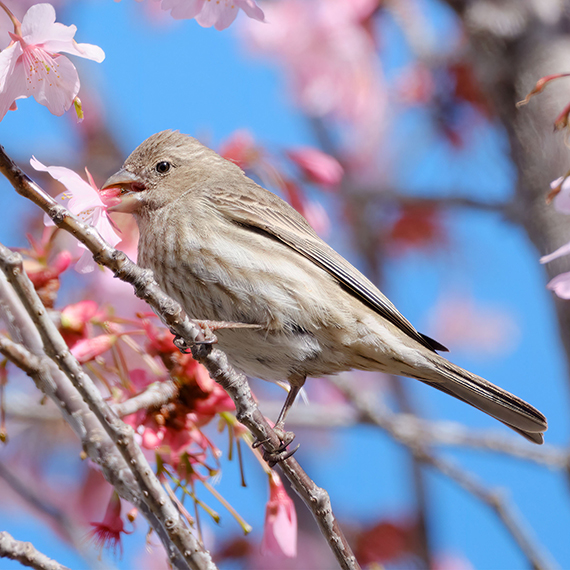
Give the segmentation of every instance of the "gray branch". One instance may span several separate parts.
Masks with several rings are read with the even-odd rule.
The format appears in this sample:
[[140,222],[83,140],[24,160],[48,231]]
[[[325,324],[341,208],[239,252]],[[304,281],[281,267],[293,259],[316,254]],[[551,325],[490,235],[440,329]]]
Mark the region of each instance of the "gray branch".
[[[142,493],[142,501],[149,507],[156,518],[164,522],[164,526],[171,541],[193,569],[211,569],[215,568],[208,553],[188,528],[151,468],[141,449],[135,441],[133,429],[122,421],[109,406],[91,379],[83,370],[76,358],[72,355],[59,331],[49,316],[32,283],[24,271],[22,257],[0,244],[0,267],[18,295],[26,310],[31,317],[42,339],[45,352],[68,378],[96,417],[123,457],[135,478]],[[20,350],[20,362],[22,366],[35,360],[33,368],[23,369],[28,375],[41,374],[44,367],[39,359],[29,352],[25,362]]]
[[[152,272],[140,268],[123,253],[115,249],[102,239],[96,230],[81,221],[60,205],[21,170],[0,147],[0,169],[19,194],[32,201],[48,214],[57,226],[71,233],[91,251],[96,262],[110,269],[116,277],[131,284],[137,296],[149,304],[173,333],[191,345],[197,340],[205,340],[203,331],[185,315],[180,305],[163,293],[153,279]],[[236,405],[237,419],[247,427],[258,440],[263,442],[264,449],[270,453],[276,453],[282,443],[256,405],[245,377],[230,366],[224,353],[208,344],[201,344],[193,346],[193,356],[206,367],[213,379],[226,390]],[[355,570],[360,567],[333,513],[328,493],[316,485],[307,475],[294,458],[290,457],[280,463],[281,468],[290,481],[294,489],[310,510],[342,569]],[[109,435],[118,437],[122,453],[129,451],[128,434],[118,423],[115,431],[116,414],[107,407],[105,413],[97,415],[110,431]],[[67,346],[49,348],[52,357],[60,356],[58,362],[65,367],[67,374],[77,379],[82,372],[69,357]],[[94,399],[92,403],[96,404],[97,396],[86,391],[83,395]],[[33,315],[40,319],[46,315]],[[13,261],[14,270],[19,271]]]
[[8,558],[19,562],[23,565],[39,570],[69,570],[67,567],[62,565],[36,550],[34,546],[29,542],[16,541],[8,532],[4,531],[0,533],[0,557]]
[[120,496],[137,506],[163,543],[174,567],[180,570],[188,570],[188,565],[170,541],[163,522],[156,518],[148,506],[141,499],[136,482],[127,464],[112,441],[103,430],[98,420],[81,398],[70,381],[51,360],[45,357],[40,336],[22,303],[6,279],[3,272],[0,272],[0,297],[5,320],[9,317],[10,329],[16,338],[21,339],[23,344],[16,343],[2,339],[6,356],[11,355],[12,362],[28,371],[37,388],[49,397],[56,405],[65,419],[80,439],[84,451],[94,462],[100,466],[107,481],[114,486]]
[[458,484],[468,492],[490,507],[496,514],[535,570],[541,570],[553,569],[557,567],[523,522],[521,516],[516,513],[504,493],[498,490],[489,490],[471,474],[434,454],[423,438],[418,438],[414,430],[402,430],[394,420],[394,415],[386,408],[379,409],[378,404],[373,402],[367,395],[355,389],[352,383],[348,382],[341,377],[331,377],[330,381],[339,388],[358,411],[363,421],[379,427],[386,431],[397,441],[409,449],[413,456],[423,463],[431,466]]

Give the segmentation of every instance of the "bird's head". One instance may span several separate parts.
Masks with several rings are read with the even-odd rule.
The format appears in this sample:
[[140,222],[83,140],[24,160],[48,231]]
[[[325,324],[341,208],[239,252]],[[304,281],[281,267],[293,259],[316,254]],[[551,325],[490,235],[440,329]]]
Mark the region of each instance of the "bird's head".
[[145,210],[157,210],[170,203],[195,188],[201,187],[221,172],[233,167],[238,168],[224,159],[192,137],[182,134],[177,131],[167,130],[152,135],[134,150],[124,163],[121,169],[107,180],[102,189],[121,187],[121,203],[109,208],[109,212],[128,212],[136,215]]

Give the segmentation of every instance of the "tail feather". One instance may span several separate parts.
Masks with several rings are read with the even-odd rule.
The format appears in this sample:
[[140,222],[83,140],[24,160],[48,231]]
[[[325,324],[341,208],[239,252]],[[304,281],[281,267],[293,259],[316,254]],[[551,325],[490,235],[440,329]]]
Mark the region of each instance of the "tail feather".
[[543,432],[547,430],[548,425],[545,416],[539,411],[528,403],[482,378],[467,371],[434,354],[430,359],[437,372],[437,378],[431,375],[430,379],[422,378],[422,381],[469,404],[495,418],[523,436],[531,442],[539,444],[543,443]]

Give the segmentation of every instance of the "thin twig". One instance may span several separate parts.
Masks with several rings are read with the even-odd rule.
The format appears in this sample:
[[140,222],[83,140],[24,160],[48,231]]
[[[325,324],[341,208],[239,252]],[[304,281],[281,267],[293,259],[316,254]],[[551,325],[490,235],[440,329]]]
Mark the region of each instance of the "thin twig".
[[[59,204],[24,173],[6,154],[0,146],[0,170],[7,178],[19,194],[32,201],[48,214],[57,226],[71,233],[91,251],[96,262],[110,269],[116,277],[131,284],[134,288],[136,295],[144,300],[151,306],[173,333],[182,338],[189,346],[197,340],[204,340],[203,333],[185,314],[180,305],[162,292],[152,277],[152,272],[140,268],[123,253],[113,248],[103,240],[96,230],[84,223]],[[212,378],[224,387],[236,405],[237,419],[247,427],[269,453],[278,452],[281,442],[257,406],[245,377],[230,366],[224,353],[206,344],[193,347],[193,356],[207,368]],[[357,570],[359,566],[353,553],[333,514],[329,496],[310,479],[294,458],[290,457],[280,463],[283,471],[314,517],[342,569],[347,570]]]
[[178,395],[179,387],[177,383],[173,380],[167,380],[162,382],[156,382],[152,384],[145,390],[139,394],[130,398],[124,402],[115,404],[112,406],[116,414],[120,417],[136,413],[140,410],[158,408],[172,401]]
[[0,557],[8,558],[19,562],[23,565],[39,570],[70,570],[66,567],[42,554],[29,542],[16,541],[8,532],[4,531],[0,533]]
[[[462,424],[452,421],[428,421],[411,414],[390,412],[390,416],[385,421],[389,423],[391,430],[404,436],[431,446],[465,447],[478,450],[495,452],[555,469],[566,469],[570,461],[569,450],[546,443],[540,446],[530,445],[518,436],[500,432],[494,429],[484,430],[473,430]],[[345,404],[324,405],[313,403],[306,405],[299,403],[292,407],[287,417],[287,425],[293,429],[296,427],[322,429],[351,427],[362,422],[362,418],[353,405]],[[257,402],[267,417],[276,417],[282,407],[278,402],[261,400]]]

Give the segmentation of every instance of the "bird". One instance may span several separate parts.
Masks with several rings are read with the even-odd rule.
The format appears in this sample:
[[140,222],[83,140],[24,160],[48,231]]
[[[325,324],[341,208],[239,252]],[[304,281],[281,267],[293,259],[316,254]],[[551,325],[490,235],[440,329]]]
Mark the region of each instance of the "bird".
[[248,328],[233,327],[216,329],[217,346],[225,352],[231,365],[250,377],[289,384],[289,391],[275,427],[285,446],[293,434],[284,431],[285,419],[307,377],[321,377],[355,369],[415,378],[488,414],[536,444],[542,444],[548,421],[542,413],[515,395],[454,364],[439,354],[447,348],[417,330],[373,283],[317,235],[304,217],[286,202],[250,179],[238,165],[225,159],[193,137],[168,129],[150,136],[129,155],[121,168],[104,183],[103,188],[120,188],[121,202],[107,211],[132,213],[139,228],[138,265],[150,269],[162,290],[181,304],[188,316],[199,320],[252,325]]

